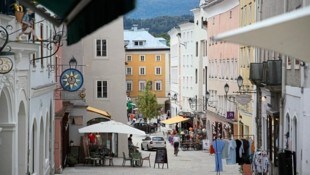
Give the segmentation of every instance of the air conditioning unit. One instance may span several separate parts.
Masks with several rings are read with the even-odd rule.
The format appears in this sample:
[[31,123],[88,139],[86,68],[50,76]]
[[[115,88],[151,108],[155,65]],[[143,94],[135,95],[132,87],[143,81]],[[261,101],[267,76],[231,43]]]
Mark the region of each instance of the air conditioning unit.
[[268,60],[267,63],[267,68],[266,81],[266,85],[271,86],[277,86],[281,85],[282,79],[282,61],[280,60]]
[[252,84],[258,85],[261,84],[263,77],[263,63],[250,63],[250,71],[249,80],[250,80]]

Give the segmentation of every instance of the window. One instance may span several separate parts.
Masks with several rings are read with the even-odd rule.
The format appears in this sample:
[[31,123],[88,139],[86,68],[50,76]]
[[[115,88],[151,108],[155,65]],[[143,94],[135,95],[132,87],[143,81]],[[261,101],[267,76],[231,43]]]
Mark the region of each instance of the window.
[[294,64],[294,69],[299,69],[300,67],[300,61],[297,59],[295,59]]
[[161,91],[162,90],[161,86],[162,88],[161,83],[161,81],[155,81],[155,90],[157,91]]
[[134,41],[134,46],[143,46],[145,42],[146,41]]
[[161,67],[155,67],[155,75],[161,75]]
[[107,98],[107,81],[97,81],[97,98]]
[[131,55],[127,55],[127,61],[130,62],[132,61],[132,56]]
[[139,91],[144,91],[146,86],[146,81],[139,81]]
[[140,55],[140,61],[143,62],[145,61],[145,56],[144,55]]
[[195,69],[195,82],[197,85],[198,81],[198,71],[199,70]]
[[293,60],[289,57],[287,57],[287,69],[291,69],[291,63],[292,65],[291,60]]
[[132,87],[133,87],[132,81],[127,81],[126,84],[126,88],[127,92],[130,91],[132,91]]
[[101,40],[97,39],[96,42],[96,56],[99,57],[103,57],[107,56],[107,44],[106,40]]
[[146,75],[146,68],[144,67],[139,67],[139,75]]
[[132,75],[132,67],[127,67],[126,70],[126,75]]
[[160,55],[156,55],[155,61],[157,62],[161,61],[161,56]]
[[196,57],[198,57],[198,42],[196,42]]

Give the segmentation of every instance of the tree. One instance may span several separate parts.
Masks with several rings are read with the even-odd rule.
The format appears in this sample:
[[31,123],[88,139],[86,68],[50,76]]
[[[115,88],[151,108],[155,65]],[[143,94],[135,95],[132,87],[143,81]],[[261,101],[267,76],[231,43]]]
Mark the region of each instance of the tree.
[[139,110],[142,114],[145,121],[148,119],[150,119],[154,118],[159,115],[159,104],[158,106],[156,95],[151,91],[151,87],[152,87],[151,81],[148,81],[145,89],[142,93],[139,94],[137,101],[137,105]]

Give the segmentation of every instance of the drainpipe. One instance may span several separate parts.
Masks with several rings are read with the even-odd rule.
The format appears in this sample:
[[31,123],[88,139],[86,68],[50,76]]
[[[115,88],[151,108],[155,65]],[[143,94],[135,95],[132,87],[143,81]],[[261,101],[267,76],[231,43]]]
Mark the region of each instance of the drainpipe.
[[[30,81],[28,82],[30,82],[28,86],[28,115],[27,119],[28,118],[27,135],[28,139],[27,137],[27,170],[26,175],[30,175],[30,166],[29,168],[30,160],[30,121],[31,115],[30,111],[31,107],[31,97],[30,99],[31,91],[31,65],[32,65],[30,60],[29,67],[28,76]],[[35,55],[33,55],[33,57],[32,61],[35,62]],[[34,62],[33,64],[35,64]]]
[[[284,148],[285,146],[285,140],[284,136],[285,130],[284,132],[285,120],[285,105],[286,87],[286,67],[287,61],[286,57],[282,56],[282,58],[280,56],[279,59],[282,59],[282,73],[281,88],[281,95],[279,109],[280,114],[279,115],[279,148]],[[288,11],[288,0],[285,0],[284,3],[284,13]]]

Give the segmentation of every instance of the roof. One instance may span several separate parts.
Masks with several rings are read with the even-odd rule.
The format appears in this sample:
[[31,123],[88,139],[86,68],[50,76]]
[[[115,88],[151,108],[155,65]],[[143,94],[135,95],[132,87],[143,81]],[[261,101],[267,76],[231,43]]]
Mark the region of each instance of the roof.
[[[130,30],[124,30],[124,41],[126,41],[126,47],[128,49],[169,49],[169,47],[165,44],[166,40],[163,38],[157,38],[150,34],[147,30],[143,29],[140,29],[134,28]],[[134,45],[134,41],[145,41],[145,43],[144,44],[140,46],[136,46]],[[130,42],[127,43],[127,40],[128,41]]]

